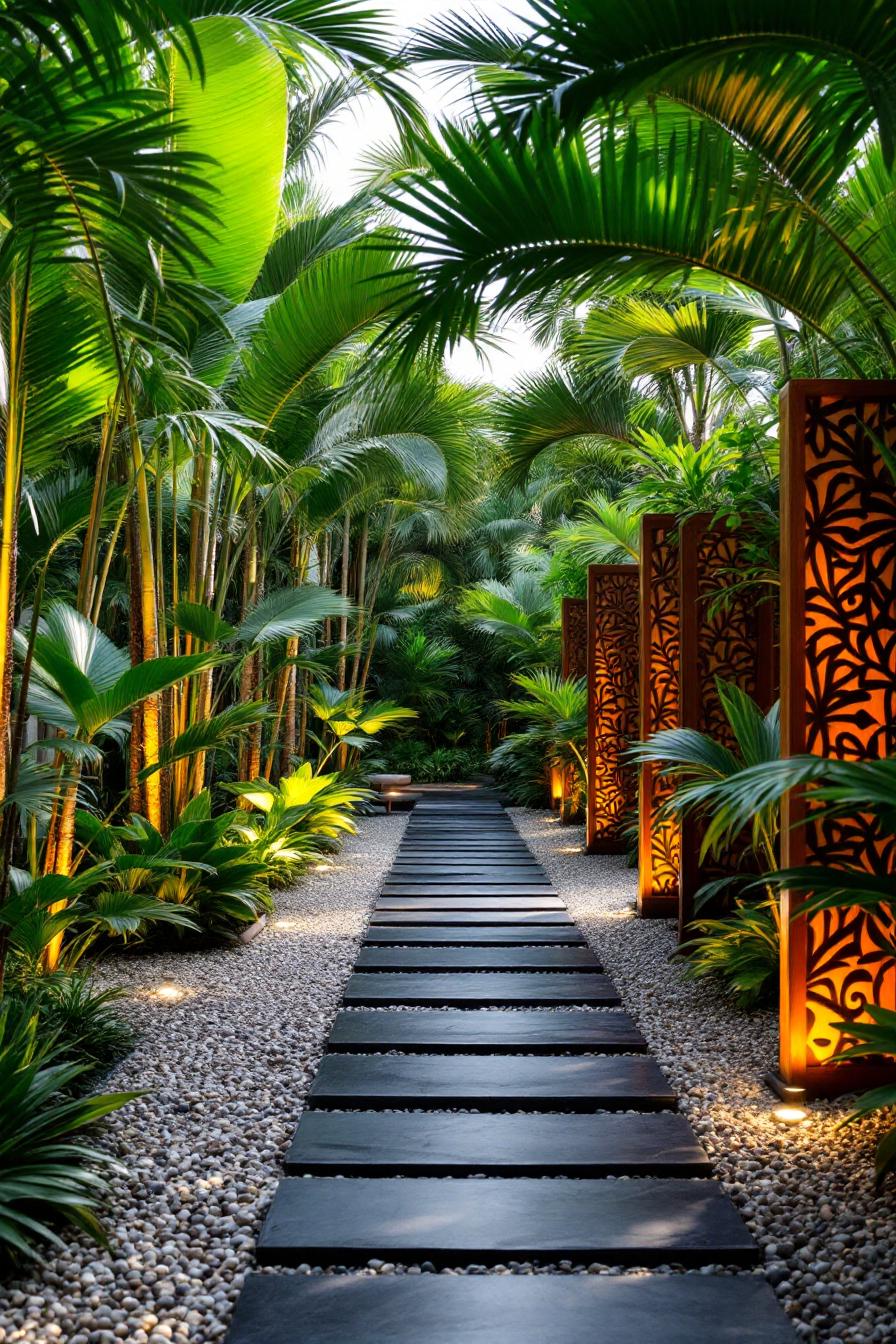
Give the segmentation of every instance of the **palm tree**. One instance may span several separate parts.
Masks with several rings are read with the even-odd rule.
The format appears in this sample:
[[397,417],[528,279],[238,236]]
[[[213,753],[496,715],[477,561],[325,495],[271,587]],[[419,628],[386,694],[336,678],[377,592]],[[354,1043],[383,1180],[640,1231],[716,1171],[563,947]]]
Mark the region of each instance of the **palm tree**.
[[844,42],[844,14],[832,5],[804,6],[783,18],[780,4],[728,6],[722,15],[677,0],[653,14],[642,3],[590,5],[580,0],[547,0],[525,32],[505,34],[490,24],[445,19],[418,43],[415,56],[478,67],[494,111],[469,130],[445,126],[442,147],[421,140],[419,150],[429,172],[407,174],[388,191],[419,250],[425,278],[404,306],[412,345],[434,330],[445,343],[474,331],[483,292],[495,293],[490,308],[499,314],[538,298],[577,300],[601,286],[604,292],[715,274],[761,294],[831,342],[843,368],[870,375],[892,365],[896,306],[887,202],[892,190],[893,138],[891,40],[882,0],[867,6]]

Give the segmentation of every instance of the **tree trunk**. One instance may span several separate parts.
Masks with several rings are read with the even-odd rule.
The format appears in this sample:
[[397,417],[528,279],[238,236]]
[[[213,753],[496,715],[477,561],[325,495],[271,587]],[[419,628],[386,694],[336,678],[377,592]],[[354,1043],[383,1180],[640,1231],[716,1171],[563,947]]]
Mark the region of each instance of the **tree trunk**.
[[[343,526],[342,561],[340,580],[340,593],[347,602],[349,587],[350,543],[351,536],[350,523],[350,512],[346,510]],[[348,629],[348,614],[344,614],[340,617],[339,626],[339,640],[342,650],[339,658],[337,679],[339,689],[344,691],[346,680],[346,656],[345,647],[347,643]]]
[[366,622],[366,583],[369,542],[369,515],[365,513],[362,522],[362,527],[358,547],[357,603],[358,611],[356,620],[355,637],[356,649],[353,660],[350,686],[353,690],[357,689],[362,655],[362,645]]

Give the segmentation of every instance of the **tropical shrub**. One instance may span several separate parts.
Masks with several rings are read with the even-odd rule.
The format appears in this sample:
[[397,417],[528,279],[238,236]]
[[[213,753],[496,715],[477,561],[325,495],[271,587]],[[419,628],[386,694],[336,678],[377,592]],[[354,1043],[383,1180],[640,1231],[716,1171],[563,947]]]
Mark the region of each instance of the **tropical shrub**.
[[122,988],[93,989],[90,970],[81,969],[71,972],[57,971],[35,978],[24,979],[7,988],[7,998],[16,1005],[16,1010],[37,1014],[40,1040],[58,1040],[68,1062],[84,1066],[85,1071],[77,1081],[79,1092],[92,1075],[107,1068],[130,1049],[134,1038],[134,1032],[115,1009],[126,993]]
[[467,781],[484,771],[486,764],[485,754],[473,749],[458,747],[438,747],[430,749],[426,744],[418,740],[408,738],[399,740],[392,744],[384,758],[385,768],[390,772],[410,774],[414,783],[442,783]]
[[246,816],[242,813],[233,813],[229,832],[245,843],[253,859],[260,863],[269,883],[282,884],[296,876],[314,856],[335,849],[340,838],[357,830],[351,816],[357,807],[373,797],[371,791],[350,783],[341,772],[322,775],[313,773],[311,764],[306,762],[291,775],[282,777],[276,786],[263,779],[232,784],[227,787],[256,812]]
[[251,845],[231,836],[232,827],[240,820],[235,811],[212,817],[210,794],[206,789],[187,805],[167,840],[143,817],[135,814],[122,826],[107,826],[90,817],[80,817],[82,836],[95,855],[108,862],[118,884],[114,894],[124,894],[155,902],[167,912],[167,922],[176,929],[232,938],[239,925],[252,922],[271,905],[265,883],[265,865],[254,853]]
[[[836,1023],[835,1026],[846,1031],[857,1043],[836,1056],[838,1060],[872,1057],[896,1057],[896,1012],[882,1007],[869,1006],[866,1010],[873,1022]],[[886,1111],[890,1119],[896,1118],[896,1082],[875,1088],[859,1097],[845,1124],[854,1123],[880,1110]],[[896,1122],[877,1144],[875,1162],[876,1180],[880,1185],[890,1173],[896,1171]]]
[[584,795],[587,777],[587,684],[585,678],[565,679],[555,672],[537,671],[530,674],[520,673],[513,675],[512,683],[524,693],[522,698],[498,702],[504,714],[527,725],[520,731],[508,734],[488,758],[497,777],[514,800],[525,805],[538,805],[543,802],[546,785],[546,767],[555,767],[567,771],[574,784],[574,796],[580,799]]
[[721,918],[697,918],[692,925],[696,934],[681,946],[685,974],[691,978],[718,977],[737,1004],[746,1008],[775,998],[780,950],[778,898],[758,881],[758,874],[778,868],[779,798],[753,808],[746,814],[731,806],[730,791],[752,770],[780,761],[780,733],[778,705],[765,714],[738,686],[717,680],[716,689],[735,746],[730,747],[705,734],[687,728],[663,730],[633,749],[630,756],[640,764],[651,763],[676,782],[674,792],[664,807],[664,814],[678,818],[688,815],[700,816],[705,823],[700,858],[725,857],[727,867],[737,855],[741,869],[704,884],[694,898],[697,911],[721,895],[733,893],[731,913]]
[[82,1135],[100,1119],[131,1101],[138,1093],[117,1093],[75,1096],[71,1090],[90,1066],[65,1059],[62,1046],[42,1033],[40,1014],[25,1001],[19,1004],[6,1001],[0,1009],[0,1243],[16,1255],[35,1256],[34,1241],[45,1240],[63,1247],[58,1228],[66,1223],[105,1245],[105,1234],[95,1211],[106,1191],[108,1174],[125,1171],[106,1153],[83,1143]]
[[130,886],[133,879],[126,877],[131,859],[123,851],[110,862],[102,862],[83,869],[75,875],[48,874],[32,881],[26,873],[0,909],[0,929],[6,934],[6,953],[12,974],[21,977],[58,969],[72,972],[86,955],[92,954],[107,938],[126,940],[141,936],[153,923],[185,928],[196,927],[189,912],[164,902],[158,895]]

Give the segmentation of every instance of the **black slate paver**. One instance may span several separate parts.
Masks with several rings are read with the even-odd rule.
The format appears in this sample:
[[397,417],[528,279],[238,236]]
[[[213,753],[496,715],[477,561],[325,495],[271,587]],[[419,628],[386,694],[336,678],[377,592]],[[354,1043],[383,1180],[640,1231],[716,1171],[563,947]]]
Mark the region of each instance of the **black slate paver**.
[[491,882],[506,882],[515,883],[536,882],[545,887],[551,886],[543,869],[534,863],[511,866],[504,864],[451,864],[395,864],[387,875],[386,882]]
[[553,887],[543,885],[491,884],[485,883],[469,884],[411,885],[403,884],[385,884],[379,899],[404,898],[410,897],[439,899],[460,898],[523,899],[544,898],[559,902],[561,907],[566,906]]
[[487,895],[474,891],[470,893],[431,894],[423,893],[407,895],[388,894],[378,898],[374,911],[409,911],[430,910],[455,911],[465,909],[474,911],[493,910],[501,911],[566,910],[566,904],[559,897],[552,895]]
[[[754,1264],[758,1251],[734,1206],[709,1174],[709,1163],[685,1117],[672,1111],[676,1098],[631,1018],[616,1007],[618,996],[541,867],[495,796],[485,789],[425,790],[409,820],[401,846],[385,880],[345,993],[346,1008],[340,1010],[287,1159],[288,1177],[281,1182],[257,1245],[260,1263],[289,1266],[307,1261],[361,1266],[372,1257],[450,1265],[514,1260],[604,1262],[621,1266]],[[536,1344],[695,1344],[793,1344],[792,1328],[767,1285],[755,1276],[665,1275],[603,1276],[249,1276],[229,1336],[230,1344]]]
[[759,1250],[730,1200],[714,1180],[644,1178],[612,1181],[522,1178],[442,1180],[438,1178],[285,1178],[279,1185],[258,1241],[258,1258],[262,1264],[364,1263],[372,1256],[446,1264],[499,1263],[511,1258],[610,1262],[623,1265],[647,1265],[674,1262],[690,1266],[709,1263],[754,1264]]
[[308,1095],[308,1107],[372,1109],[469,1107],[485,1110],[524,1110],[667,1109],[674,1105],[675,1094],[654,1060],[641,1056],[612,1056],[406,1055],[368,1055],[333,1053],[325,1055]]
[[600,971],[600,963],[591,949],[586,946],[559,947],[550,945],[543,947],[361,947],[354,969],[361,971],[445,971],[461,970],[474,971],[489,970],[526,971],[583,970]]
[[627,1344],[751,1344],[794,1344],[794,1334],[769,1285],[753,1275],[718,1278],[703,1275],[585,1276],[454,1276],[427,1274],[416,1276],[324,1276],[252,1274],[246,1280],[231,1327],[228,1344],[474,1344]]
[[564,1004],[618,1004],[618,994],[607,976],[590,972],[552,973],[468,973],[464,972],[428,973],[376,973],[354,972],[349,980],[344,993],[344,1003],[381,1004],[396,1003],[452,1006],[459,1004],[501,1004],[518,1003],[522,1005]]
[[554,1053],[558,1052],[631,1053],[647,1051],[646,1042],[629,1015],[614,1009],[467,1009],[421,1009],[410,1012],[400,1009],[343,1009],[337,1014],[329,1040],[330,1051],[377,1051],[392,1050],[440,1053]]
[[709,1161],[685,1117],[667,1112],[636,1115],[604,1114],[434,1114],[358,1112],[334,1114],[311,1110],[302,1117],[286,1159],[287,1170],[294,1174],[393,1175],[563,1175],[589,1178],[611,1174],[681,1176],[708,1176],[711,1171]]
[[492,927],[436,926],[431,925],[369,926],[365,932],[363,945],[414,945],[425,944],[453,946],[470,946],[487,945],[496,946],[541,945],[582,945],[587,941],[575,926],[559,927],[520,926],[513,924]]
[[480,858],[446,855],[435,858],[429,853],[417,856],[399,853],[391,867],[391,871],[408,870],[450,871],[485,868],[494,869],[519,869],[544,871],[542,866],[533,857],[513,854],[490,854]]
[[373,912],[370,922],[374,926],[388,925],[499,926],[503,925],[524,926],[573,926],[573,920],[566,911],[515,911],[469,910],[429,911],[423,906],[410,911],[397,911]]

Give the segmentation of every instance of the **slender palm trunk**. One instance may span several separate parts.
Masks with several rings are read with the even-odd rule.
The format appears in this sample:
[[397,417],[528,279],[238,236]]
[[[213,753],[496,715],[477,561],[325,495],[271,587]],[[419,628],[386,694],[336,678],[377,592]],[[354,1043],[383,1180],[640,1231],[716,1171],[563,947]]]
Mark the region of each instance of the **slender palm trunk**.
[[[257,525],[253,503],[250,507],[249,533],[243,556],[243,616],[262,595],[263,588],[258,563]],[[248,730],[241,752],[241,778],[254,779],[261,775],[261,723],[255,723]],[[244,658],[240,674],[240,703],[247,703],[257,698],[261,677],[261,651],[257,649]]]
[[[351,520],[350,513],[347,509],[344,516],[343,527],[342,558],[340,581],[340,592],[343,598],[347,601],[349,589],[349,577],[351,530]],[[337,680],[339,689],[344,691],[346,680],[346,654],[345,650],[348,636],[348,617],[345,613],[340,617],[339,626],[339,641],[342,651],[339,658]]]
[[366,586],[369,543],[369,515],[365,513],[362,520],[362,527],[358,545],[357,602],[357,614],[354,640],[356,645],[353,661],[350,685],[352,689],[357,689],[362,657],[362,646],[366,623]]

